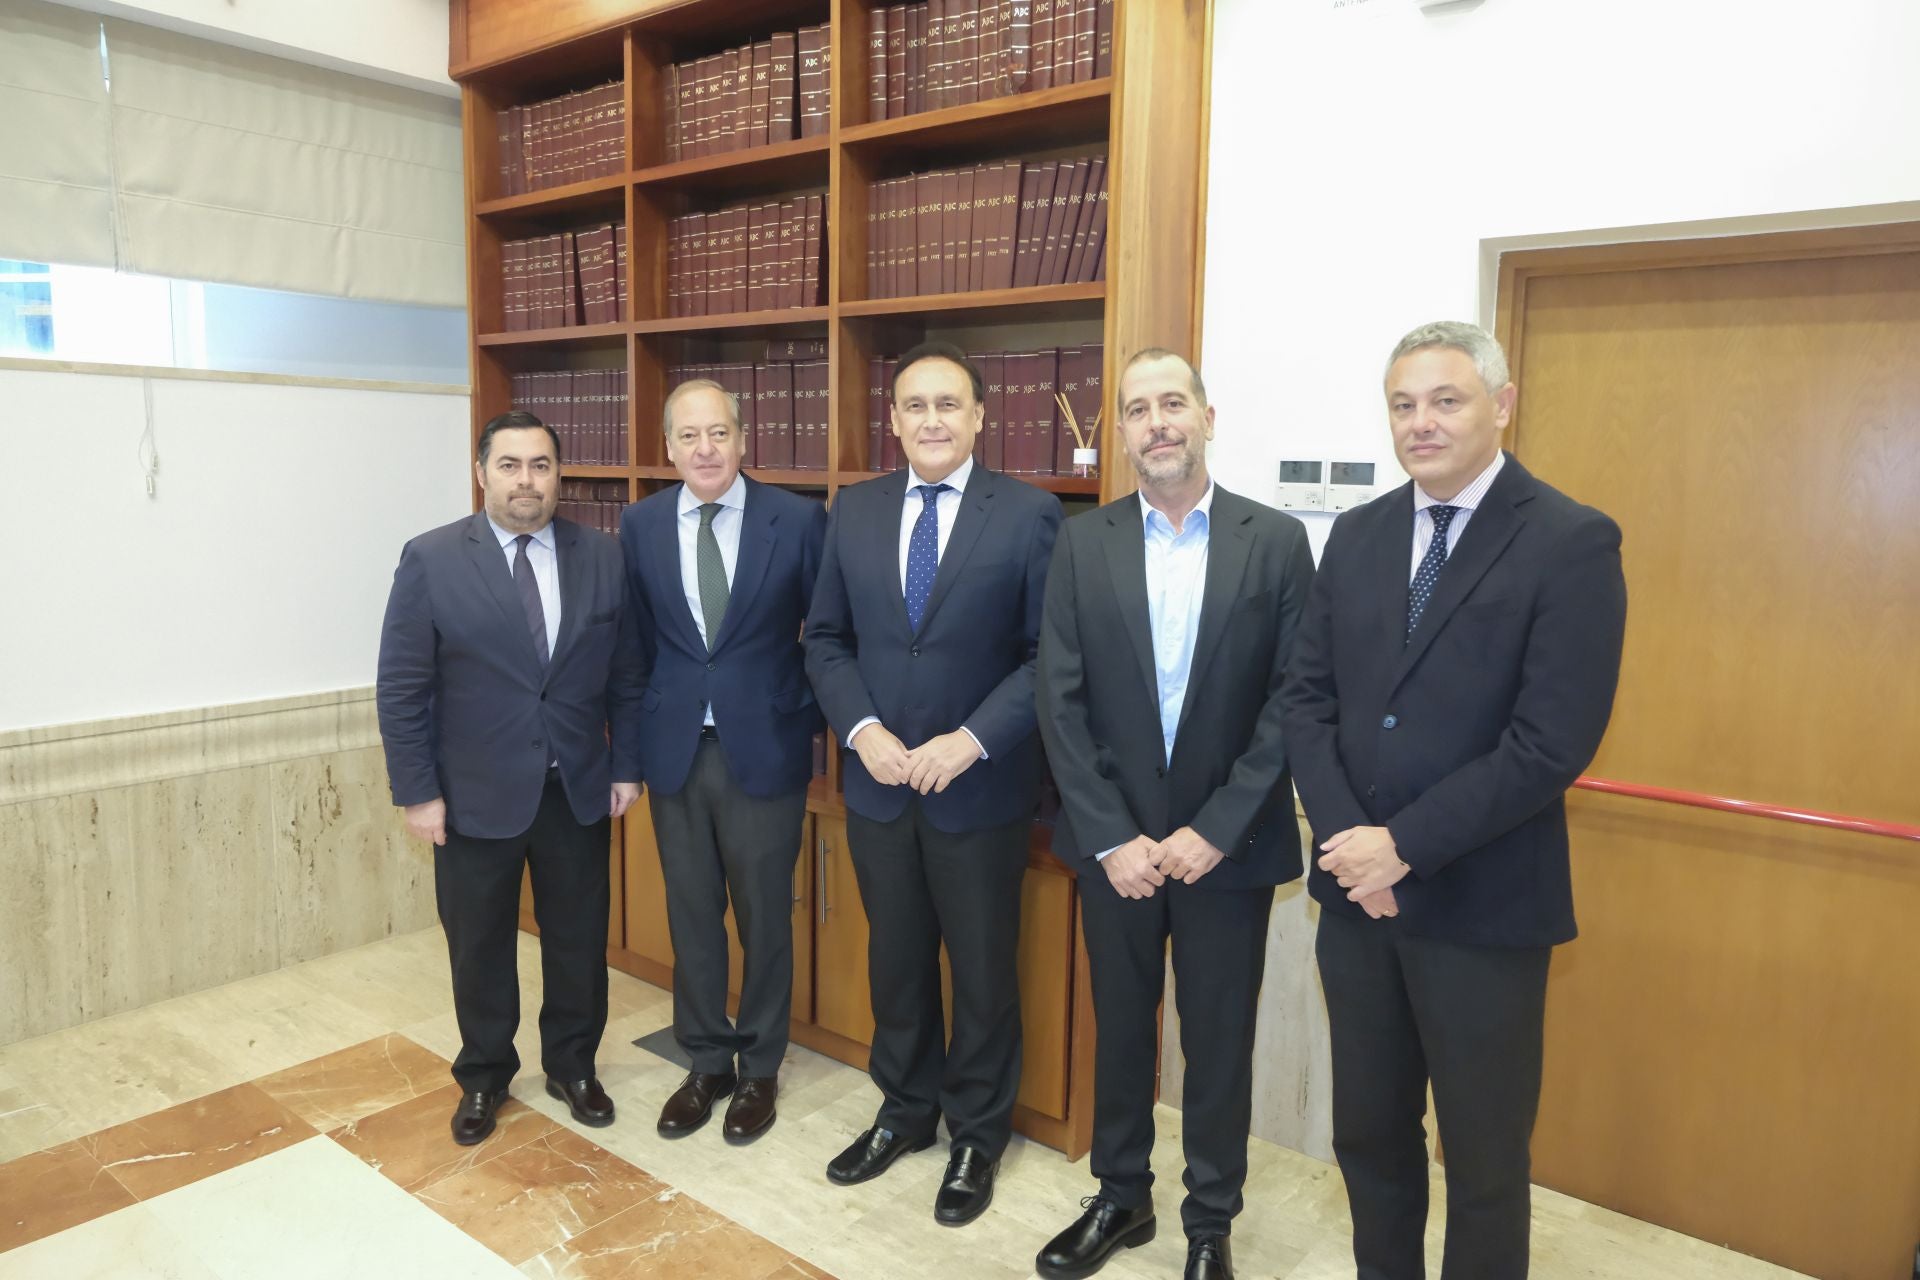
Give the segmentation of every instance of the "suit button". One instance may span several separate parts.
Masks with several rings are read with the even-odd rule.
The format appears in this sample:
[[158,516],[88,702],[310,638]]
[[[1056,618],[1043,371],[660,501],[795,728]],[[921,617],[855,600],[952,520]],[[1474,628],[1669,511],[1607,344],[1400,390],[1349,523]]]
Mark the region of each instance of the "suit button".
[[915,645],[910,648],[910,655],[916,657],[920,656],[920,649],[918,645]]
[[1397,717],[1392,714],[1387,714],[1382,721],[1382,728],[1385,730],[1392,730],[1397,726],[1398,722]]
[[1366,796],[1369,800],[1375,798],[1376,792],[1375,786],[1369,785],[1366,790]]
[[706,669],[711,672],[717,670],[717,664],[711,661],[706,664]]
[[1165,770],[1164,766],[1156,766],[1155,773],[1157,778],[1165,778]]
[[543,746],[543,740],[535,739],[530,744],[532,748],[537,749]]
[[545,691],[543,691],[540,696],[540,700],[544,702],[548,700],[548,693]]

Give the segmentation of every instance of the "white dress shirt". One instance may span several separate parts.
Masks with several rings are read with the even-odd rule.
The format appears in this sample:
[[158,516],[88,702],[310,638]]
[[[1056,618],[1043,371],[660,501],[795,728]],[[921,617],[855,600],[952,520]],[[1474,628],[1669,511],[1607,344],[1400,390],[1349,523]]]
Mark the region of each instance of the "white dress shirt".
[[[549,659],[556,649],[561,617],[561,598],[558,581],[557,547],[553,525],[550,520],[547,525],[533,534],[527,548],[527,556],[537,584],[546,629]],[[517,555],[517,535],[502,528],[489,516],[487,520],[502,548],[510,577]]]
[[1504,451],[1497,451],[1493,462],[1450,501],[1442,503],[1431,497],[1416,483],[1413,498],[1415,515],[1409,577],[1411,581],[1432,542],[1433,520],[1427,509],[1440,504],[1456,508],[1447,531],[1447,555],[1451,557],[1474,511],[1485,496],[1504,463]]
[[[696,628],[703,642],[711,646],[699,592],[697,563],[701,500],[683,483],[678,501],[676,525],[683,590]],[[714,515],[712,527],[721,555],[730,592],[735,578],[744,514],[745,480],[738,473],[730,486],[717,500],[722,509]],[[704,724],[714,725],[710,704],[704,711]]]

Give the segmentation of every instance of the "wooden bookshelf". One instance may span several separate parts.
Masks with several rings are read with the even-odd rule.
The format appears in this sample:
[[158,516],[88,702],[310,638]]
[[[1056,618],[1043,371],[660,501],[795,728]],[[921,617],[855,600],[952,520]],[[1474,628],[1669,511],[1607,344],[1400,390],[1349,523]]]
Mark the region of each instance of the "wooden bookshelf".
[[[512,373],[555,367],[625,367],[629,376],[627,467],[563,467],[566,478],[625,481],[633,501],[674,482],[658,425],[670,367],[678,363],[739,361],[766,338],[825,337],[829,353],[827,469],[748,471],[759,481],[826,496],[867,479],[867,363],[935,334],[981,350],[1103,344],[1107,389],[1126,353],[1151,344],[1198,353],[1210,6],[1115,0],[1111,76],[879,122],[867,119],[867,17],[879,0],[451,0],[450,74],[462,84],[474,429],[509,406]],[[1105,150],[1109,204],[1104,282],[878,299],[865,297],[868,188],[902,172]],[[1091,1140],[1091,1004],[1072,872],[1050,856],[1045,828],[1037,828],[1022,925],[1022,993],[1029,1015],[1026,1077],[1015,1121],[1024,1133],[1079,1156]],[[826,134],[692,159],[668,160],[660,95],[672,64],[820,22],[831,22],[833,100]],[[695,317],[670,316],[665,281],[667,223],[680,214],[811,191],[826,192],[826,299],[820,306]],[[866,1012],[865,927],[846,854],[837,757],[809,794],[807,826],[795,883],[795,1041],[862,1065],[872,1017]],[[619,219],[629,231],[627,318],[611,324],[506,333],[500,272],[502,242]],[[627,160],[621,173],[517,196],[500,191],[497,111],[614,80],[624,84]],[[640,805],[616,835],[611,963],[655,982],[671,981],[671,958],[650,821]],[[1081,510],[1133,488],[1108,400],[1097,477],[1021,476]]]

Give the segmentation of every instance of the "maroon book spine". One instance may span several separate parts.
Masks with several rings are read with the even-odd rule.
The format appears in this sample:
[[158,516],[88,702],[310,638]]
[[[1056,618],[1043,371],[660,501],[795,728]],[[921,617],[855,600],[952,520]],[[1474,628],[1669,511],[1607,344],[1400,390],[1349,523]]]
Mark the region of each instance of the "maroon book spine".
[[1097,29],[1099,0],[1077,0],[1075,19],[1072,77],[1075,83],[1090,81],[1096,76]]
[[[948,23],[951,54],[948,63],[949,100],[951,105],[968,105],[982,100],[978,70],[981,53],[981,20],[982,0],[950,0]],[[956,22],[958,26],[957,36],[954,30]]]
[[671,152],[673,159],[692,159],[697,153],[694,137],[697,114],[698,63],[691,62],[678,64],[673,68],[678,102],[673,121],[675,140]]
[[989,257],[987,289],[1012,288],[1015,275],[1016,247],[1021,192],[1024,188],[1026,167],[1022,161],[1007,161],[1002,166],[994,220],[996,225],[995,242]]
[[978,100],[985,101],[1002,96],[1001,79],[1001,26],[1003,6],[1000,0],[977,0],[979,49],[974,71],[974,78]]
[[939,239],[939,267],[938,274],[940,293],[956,292],[959,266],[957,239],[958,229],[959,172],[951,170],[940,172],[936,188],[939,207],[938,217]]
[[[767,267],[774,257],[767,250],[766,237],[768,229],[763,205],[748,206],[747,258],[748,282],[748,295],[747,310],[756,311],[767,309]],[[774,244],[777,249],[777,234]]]
[[1041,242],[1043,238],[1045,216],[1050,207],[1051,193],[1057,162],[1049,161],[1027,166],[1022,178],[1019,197],[1019,214],[1016,233],[1014,287],[1030,287],[1037,283]]
[[874,183],[867,188],[866,281],[865,298],[874,299],[882,297],[880,237],[881,213],[885,190],[884,183]]
[[1052,47],[1052,76],[1054,85],[1058,86],[1072,83],[1077,39],[1076,32],[1077,0],[1053,0],[1054,21]]
[[627,228],[624,222],[613,223],[613,238],[616,268],[615,275],[616,286],[615,290],[616,320],[630,319],[633,315],[629,287]]
[[1097,0],[1095,27],[1095,52],[1094,73],[1097,78],[1111,75],[1113,63],[1114,17],[1114,0]]
[[1075,205],[1083,202],[1090,167],[1090,159],[1082,158],[1069,162],[1062,162],[1063,168],[1057,183],[1050,211],[1038,283],[1045,285],[1064,283],[1065,264],[1070,254],[1072,233],[1076,217]]
[[513,131],[514,109],[508,108],[496,112],[496,194],[503,196],[517,194],[515,187],[515,162],[517,149],[514,145]]
[[709,99],[710,121],[709,136],[711,153],[724,153],[733,149],[734,97],[738,79],[738,65],[737,50],[728,50],[715,56],[716,70]]
[[982,434],[985,438],[984,465],[995,471],[1005,471],[1005,466],[1006,368],[1009,357],[1001,353],[990,353],[978,358],[976,362],[981,369],[986,391]]
[[799,34],[801,111],[800,137],[811,137],[825,134],[829,128],[828,75],[825,26],[802,28]]
[[771,339],[767,341],[762,358],[767,361],[784,361],[825,360],[828,356],[828,341],[823,338],[809,339]]
[[866,470],[876,472],[883,470],[883,435],[887,432],[886,400],[882,359],[876,357],[868,361],[867,430]]
[[927,53],[926,40],[929,10],[928,0],[920,0],[908,7],[908,17],[906,51],[906,114],[917,114],[928,109],[927,84]]
[[880,121],[888,118],[887,103],[887,52],[889,9],[875,8],[868,12],[867,68],[868,72],[868,121]]
[[687,298],[688,271],[687,254],[687,217],[669,218],[667,246],[667,284],[668,314],[672,317],[683,317],[689,314]]
[[1083,266],[1094,206],[1097,202],[1096,192],[1103,183],[1106,159],[1103,155],[1090,158],[1086,181],[1078,192],[1070,209],[1071,241],[1065,252],[1065,266],[1060,278],[1061,282],[1069,283],[1078,281]]
[[1107,172],[1103,169],[1097,191],[1090,189],[1089,198],[1094,206],[1089,227],[1087,246],[1082,262],[1080,283],[1104,279],[1105,238],[1108,204]]
[[667,67],[662,77],[663,158],[669,163],[682,159],[682,70],[678,63]]
[[884,398],[887,403],[887,426],[883,434],[882,448],[883,470],[888,471],[898,470],[902,464],[902,456],[898,436],[893,432],[891,422],[891,406],[893,382],[898,366],[897,359],[884,359],[882,371]]
[[1001,94],[1007,96],[1027,91],[1032,87],[1031,80],[1033,60],[1032,0],[1002,0],[1001,33],[1002,50],[1001,65]]
[[797,35],[793,32],[779,32],[771,37],[769,116],[769,140],[774,143],[790,141],[800,136],[797,131]]
[[939,272],[940,231],[939,220],[941,174],[937,172],[915,174],[915,214],[912,225],[915,262],[915,293],[923,295],[940,293]]
[[795,365],[788,363],[764,365],[769,373],[773,393],[767,420],[762,425],[760,467],[787,470],[795,467],[796,422]]
[[682,286],[683,310],[681,314],[691,317],[706,315],[707,273],[707,249],[706,216],[701,214],[690,214],[681,219],[683,243],[683,282]]
[[516,332],[522,329],[520,308],[521,244],[516,241],[503,241],[500,250],[501,294],[501,331]]
[[945,78],[947,61],[946,38],[946,13],[950,0],[927,0],[927,14],[924,40],[926,75],[925,110],[937,110],[947,105]]
[[752,47],[752,83],[748,126],[750,147],[767,145],[770,138],[771,74],[771,56],[772,46],[770,40],[755,43]]
[[886,88],[887,104],[886,119],[899,118],[907,114],[906,83],[906,48],[910,4],[896,4],[886,10],[887,34],[886,59]]
[[973,168],[964,168],[955,174],[954,225],[950,253],[953,258],[953,290],[965,292],[977,287],[974,283],[976,272],[972,256],[974,240],[973,220],[978,172]]
[[1051,474],[1056,444],[1055,438],[1060,416],[1056,399],[1057,387],[1058,349],[1044,349],[1034,354],[1038,386],[1035,419],[1028,457],[1030,474]]
[[808,450],[804,464],[806,469],[823,471],[829,468],[829,366],[826,360],[813,360],[796,367],[806,369],[810,393]]
[[1047,89],[1053,85],[1053,40],[1056,0],[1031,0],[1032,18],[1029,88],[1035,90]]
[[801,305],[809,307],[823,305],[827,248],[825,238],[825,197],[821,195],[810,195],[805,198],[803,277],[803,294]]

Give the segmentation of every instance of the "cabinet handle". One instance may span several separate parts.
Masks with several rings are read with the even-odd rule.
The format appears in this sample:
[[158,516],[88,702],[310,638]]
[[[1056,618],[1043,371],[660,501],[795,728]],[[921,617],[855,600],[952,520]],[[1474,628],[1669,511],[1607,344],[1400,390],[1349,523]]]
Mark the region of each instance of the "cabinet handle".
[[827,848],[824,837],[818,837],[817,842],[816,875],[818,903],[817,922],[822,925],[826,924],[829,908],[827,889]]

